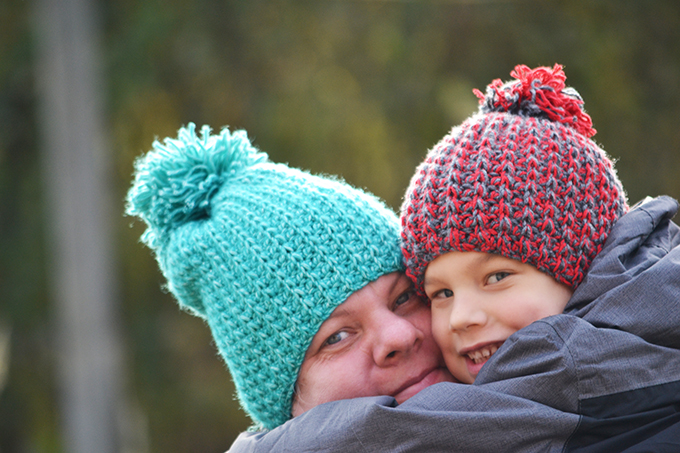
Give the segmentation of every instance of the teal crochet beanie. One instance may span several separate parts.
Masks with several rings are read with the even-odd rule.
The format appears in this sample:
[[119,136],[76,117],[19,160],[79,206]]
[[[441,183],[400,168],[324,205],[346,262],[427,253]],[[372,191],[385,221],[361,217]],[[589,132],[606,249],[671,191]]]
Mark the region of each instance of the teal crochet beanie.
[[353,293],[385,274],[403,269],[399,240],[399,225],[395,214],[373,196],[337,180],[317,176],[271,161],[251,144],[245,131],[230,132],[226,127],[216,136],[205,125],[198,137],[193,123],[179,130],[178,138],[154,142],[152,150],[135,162],[135,179],[127,198],[127,214],[140,217],[149,226],[141,238],[154,252],[169,289],[183,308],[207,321],[217,346],[231,373],[241,405],[258,426],[271,429],[290,419],[295,382],[308,346],[324,320]]

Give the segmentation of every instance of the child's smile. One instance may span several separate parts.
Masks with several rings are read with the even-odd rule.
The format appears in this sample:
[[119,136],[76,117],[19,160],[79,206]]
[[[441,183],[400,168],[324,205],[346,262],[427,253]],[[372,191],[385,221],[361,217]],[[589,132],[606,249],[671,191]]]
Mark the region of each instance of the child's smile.
[[530,265],[498,255],[476,252],[449,252],[433,260],[426,269],[424,288],[432,303],[432,328],[435,339],[441,348],[448,368],[456,378],[465,383],[472,383],[485,363],[492,357],[510,335],[537,320],[562,312],[572,293],[571,289]]
[[478,364],[486,362],[498,349],[502,344],[493,344],[484,346],[466,353],[469,358],[474,364]]
[[476,376],[481,368],[501,346],[503,342],[494,343],[485,345],[468,351],[461,355],[467,355],[466,364],[470,374]]

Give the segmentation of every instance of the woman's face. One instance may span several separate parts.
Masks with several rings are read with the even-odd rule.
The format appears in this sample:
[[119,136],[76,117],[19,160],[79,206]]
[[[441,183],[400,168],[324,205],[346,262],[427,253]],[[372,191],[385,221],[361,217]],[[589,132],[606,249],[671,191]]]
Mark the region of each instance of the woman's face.
[[427,386],[440,382],[454,380],[446,368],[441,353],[432,336],[430,310],[420,298],[416,297],[409,279],[403,273],[392,273],[383,276],[351,295],[345,302],[338,306],[320,328],[307,351],[298,376],[297,387],[291,415],[296,416],[322,403],[343,399],[370,396],[386,395],[393,396],[400,404]]

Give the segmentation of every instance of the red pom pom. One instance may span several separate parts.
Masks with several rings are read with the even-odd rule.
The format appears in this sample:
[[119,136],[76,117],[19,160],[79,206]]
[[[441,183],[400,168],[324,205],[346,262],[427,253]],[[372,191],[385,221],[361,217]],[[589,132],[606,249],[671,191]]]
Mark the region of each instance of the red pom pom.
[[565,83],[566,77],[561,65],[555,64],[553,68],[543,67],[532,69],[524,65],[519,65],[509,74],[517,80],[504,84],[500,79],[496,79],[488,86],[486,96],[478,90],[473,90],[476,96],[480,98],[480,104],[486,103],[491,111],[503,111],[512,113],[516,110],[534,116],[536,111],[544,113],[550,120],[559,122],[569,126],[585,136],[590,137],[594,136],[596,131],[592,126],[592,121],[590,117],[583,109],[583,102],[575,91],[571,89],[566,89]]

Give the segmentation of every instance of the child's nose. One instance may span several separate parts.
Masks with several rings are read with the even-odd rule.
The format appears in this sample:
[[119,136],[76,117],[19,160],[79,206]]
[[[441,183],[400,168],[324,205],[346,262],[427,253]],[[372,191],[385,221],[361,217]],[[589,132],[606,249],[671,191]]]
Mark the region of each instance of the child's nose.
[[473,293],[460,293],[456,295],[456,299],[449,316],[449,329],[452,331],[464,331],[476,327],[485,325],[487,321],[487,317],[486,313],[478,300]]

